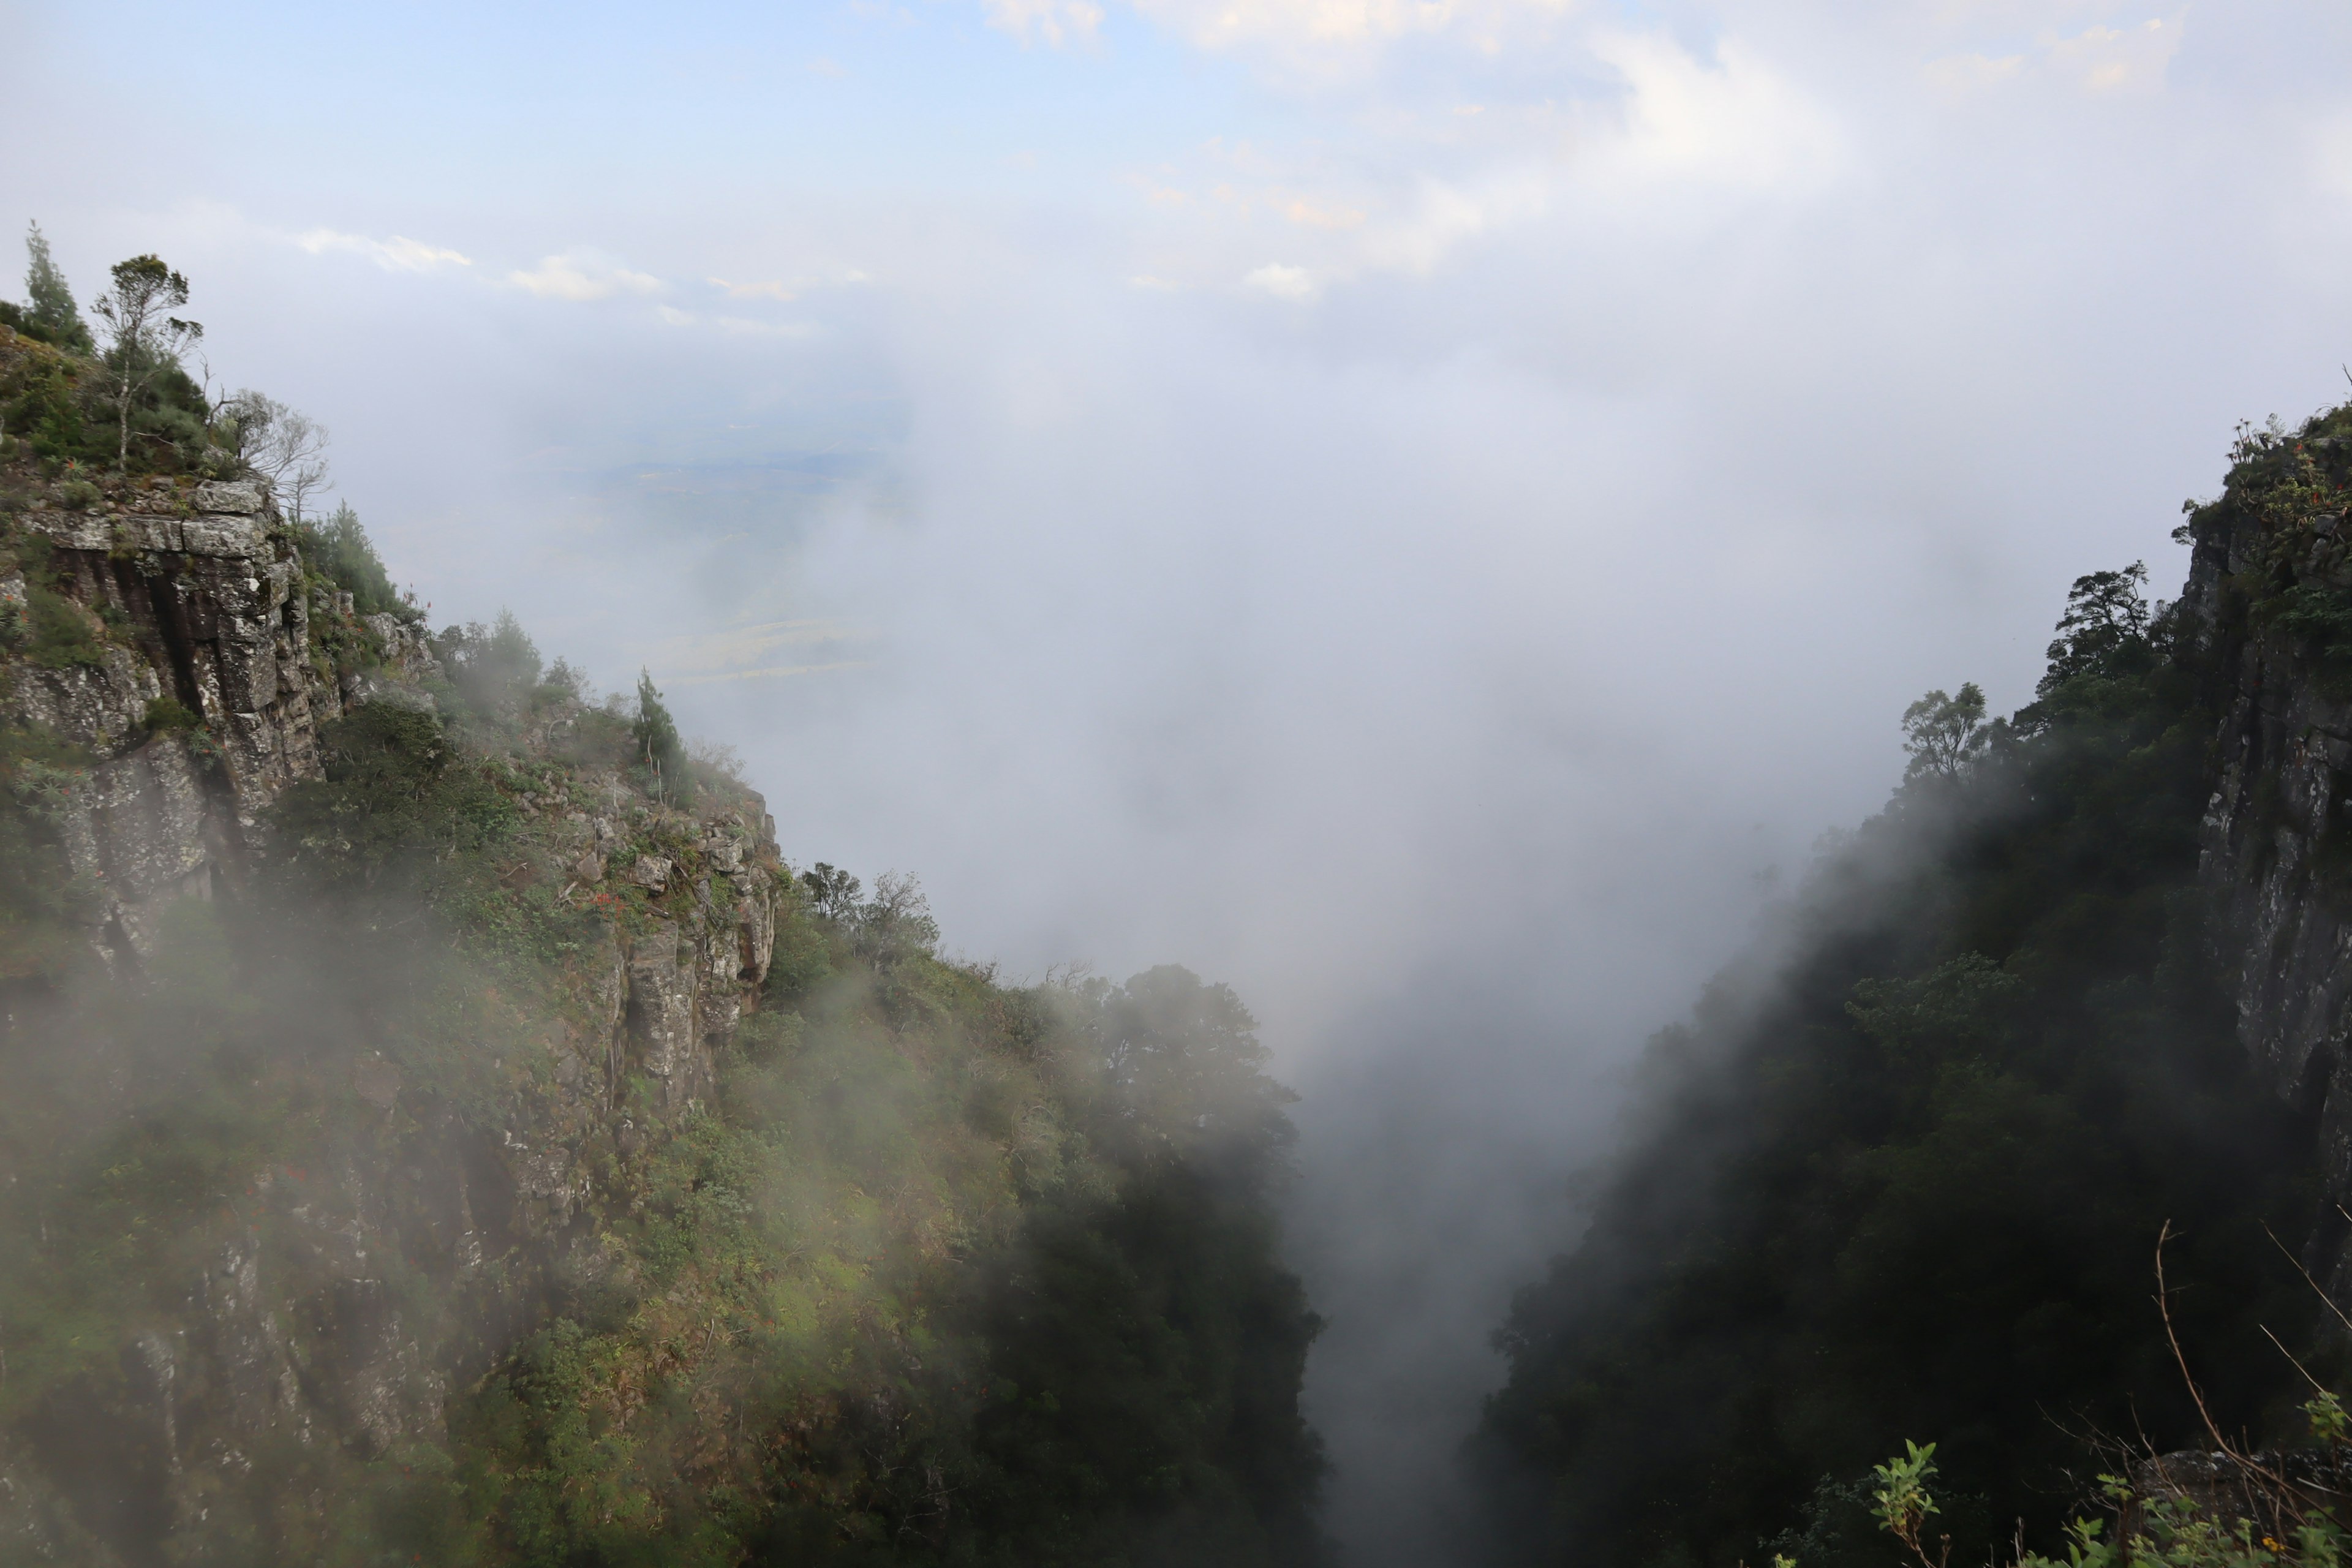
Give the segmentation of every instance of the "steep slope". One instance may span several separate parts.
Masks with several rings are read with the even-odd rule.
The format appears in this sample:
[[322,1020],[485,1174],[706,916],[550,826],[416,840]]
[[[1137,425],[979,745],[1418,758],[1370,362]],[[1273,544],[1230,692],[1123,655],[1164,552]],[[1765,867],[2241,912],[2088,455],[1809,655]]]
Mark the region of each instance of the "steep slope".
[[[1240,1002],[1180,970],[1038,988],[946,959],[914,884],[785,865],[761,797],[683,747],[652,689],[598,703],[509,621],[432,634],[396,595],[356,523],[294,524],[214,446],[150,474],[79,469],[36,439],[0,441],[0,1563],[1301,1563],[1320,1555],[1310,1511],[1320,1462],[1296,1401],[1314,1319],[1276,1254],[1269,1194],[1285,1172],[1290,1129]],[[71,412],[72,357],[42,350],[55,406]]]
[[2235,963],[2239,1036],[2276,1094],[2319,1115],[2319,1172],[2329,1204],[2352,1204],[2352,530],[2346,523],[2347,481],[2352,481],[2352,406],[2315,417],[2298,431],[2242,429],[2223,495],[2194,512],[2186,529],[2195,546],[2182,607],[2200,657],[2210,660],[2225,688],[2226,708],[2215,738],[2213,792],[2203,821],[2204,879],[2222,901],[2227,956]]
[[1915,766],[1885,812],[1828,855],[1754,958],[1719,981],[1691,1023],[1654,1042],[1646,1095],[1576,1247],[1521,1298],[1502,1334],[1513,1373],[1490,1407],[1479,1457],[1522,1526],[1516,1554],[1528,1562],[1876,1563],[1889,1547],[1869,1520],[1868,1468],[1912,1439],[1939,1443],[1954,1552],[1972,1561],[2023,1532],[2045,1550],[2099,1468],[2094,1436],[2171,1448],[2203,1436],[2153,1304],[2153,1251],[2168,1223],[2174,1317],[2224,1427],[2289,1439],[2300,1376],[2268,1340],[2274,1330],[2323,1373],[2341,1361],[2309,1292],[2266,1228],[2344,1284],[2336,1204],[2352,1192],[2344,1005],[2352,990],[2342,831],[2352,752],[2352,574],[2346,574],[2341,410],[2300,430],[2242,434],[2221,499],[2193,511],[2191,579],[2178,606],[2146,605],[2137,568],[2077,582],[2035,701],[2004,722],[1937,692],[1910,715]]

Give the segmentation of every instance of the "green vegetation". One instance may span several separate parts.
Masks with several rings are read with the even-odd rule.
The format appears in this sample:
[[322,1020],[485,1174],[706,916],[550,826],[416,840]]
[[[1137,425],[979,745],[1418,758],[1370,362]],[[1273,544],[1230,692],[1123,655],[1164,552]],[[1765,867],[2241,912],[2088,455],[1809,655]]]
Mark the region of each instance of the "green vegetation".
[[692,773],[681,738],[648,673],[642,670],[636,691],[637,713],[632,731],[649,792],[666,798],[691,790]]
[[95,354],[96,344],[74,301],[66,278],[55,263],[47,239],[36,223],[28,226],[26,285],[29,300],[25,307],[0,300],[0,321],[34,340],[86,357]]
[[[1977,689],[1931,693],[1904,716],[1912,767],[1884,814],[1825,853],[1784,917],[1790,957],[1736,968],[1648,1052],[1645,1098],[1578,1245],[1518,1300],[1500,1337],[1512,1373],[1490,1405],[1476,1452],[1515,1523],[1517,1561],[1726,1567],[1782,1556],[1810,1568],[1885,1563],[1888,1543],[1872,1522],[1874,1458],[1916,1434],[1933,1435],[1944,1480],[1935,1530],[1957,1563],[2062,1546],[2095,1434],[2177,1448],[2206,1436],[2148,1296],[2148,1249],[2170,1222],[2174,1319],[2222,1430],[2289,1433],[2299,1376],[2263,1331],[2310,1341],[2315,1304],[2267,1236],[2318,1237],[2313,1127],[2259,1084],[2235,1037],[2233,973],[2196,873],[2212,742],[2233,670],[2142,595],[2138,566],[2076,582],[2032,705],[1989,723]],[[2305,642],[2315,665],[2341,660],[2343,595],[2327,575],[2342,554],[2341,410],[2303,430],[2242,435],[2226,490],[2190,527],[2261,515],[2269,553],[2231,584],[2228,612]]]
[[191,290],[187,279],[152,255],[118,262],[92,308],[108,334],[103,344],[94,339],[37,225],[27,236],[27,303],[0,305],[0,437],[24,440],[51,475],[81,488],[73,503],[86,506],[100,499],[100,475],[229,476],[242,469],[234,419],[215,405],[184,367],[183,357],[202,337],[202,326],[173,314],[187,304]]
[[388,572],[365,532],[355,510],[344,502],[323,523],[292,523],[305,565],[341,592],[352,594],[357,615],[393,614],[408,617],[413,608],[394,586]]
[[[321,775],[285,786],[209,900],[184,896],[107,931],[64,852],[93,762],[28,724],[0,727],[0,1561],[549,1564],[1301,1564],[1322,1558],[1311,1512],[1322,1462],[1297,1401],[1316,1320],[1276,1254],[1272,1200],[1287,1172],[1291,1126],[1243,1005],[1182,970],[1029,986],[940,956],[939,928],[911,879],[787,868],[763,834],[764,808],[723,766],[691,761],[656,689],[600,704],[509,616],[425,637],[348,507],[321,525],[289,525],[320,692],[386,685],[317,732]],[[0,534],[26,594],[0,648],[0,680],[87,665],[142,628],[100,615],[13,510]],[[146,700],[134,742],[221,756],[200,715],[170,695]],[[689,981],[693,1074],[657,1060],[637,1014]],[[54,509],[68,479],[33,453],[5,471]],[[740,982],[762,921],[775,930],[764,987]],[[104,475],[110,497],[147,483]]]

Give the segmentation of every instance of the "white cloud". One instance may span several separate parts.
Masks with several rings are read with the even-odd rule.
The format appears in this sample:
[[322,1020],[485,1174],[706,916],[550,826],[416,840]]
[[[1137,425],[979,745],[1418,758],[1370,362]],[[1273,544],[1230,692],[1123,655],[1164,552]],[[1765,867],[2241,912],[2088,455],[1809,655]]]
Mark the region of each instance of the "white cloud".
[[1760,188],[1811,183],[1836,170],[1845,160],[1844,136],[1832,112],[1732,39],[1719,43],[1713,64],[1698,59],[1663,33],[1603,35],[1592,44],[1595,56],[1618,73],[1629,90],[1622,107],[1622,121],[1602,161],[1642,177],[1675,176]]
[[1278,263],[1269,263],[1248,273],[1243,280],[1244,286],[1286,300],[1302,301],[1313,300],[1318,292],[1318,286],[1314,275],[1304,268]]
[[1034,37],[1057,48],[1071,40],[1092,41],[1103,18],[1102,7],[1091,0],[982,0],[990,25],[1019,38],[1025,44]]
[[472,266],[470,258],[453,249],[436,247],[401,236],[383,240],[318,227],[295,237],[294,243],[314,256],[331,251],[343,251],[362,255],[387,270],[425,271],[446,265]]
[[2126,26],[2094,26],[2074,37],[2055,42],[2048,48],[2049,68],[2092,93],[2160,89],[2170,61],[2179,47],[2185,27],[2185,15],[2170,19],[2152,18]]
[[1998,53],[1958,53],[1931,60],[1926,68],[1929,82],[1948,97],[1964,98],[2030,79],[2054,81],[2093,96],[2159,90],[2185,36],[2186,11],[2166,17],[2116,20],[2063,36],[2045,28],[2029,48]]
[[544,258],[535,269],[510,271],[506,280],[540,298],[585,303],[624,292],[652,296],[665,288],[659,279],[624,268],[616,259],[592,249],[579,249]]
[[1565,15],[1574,8],[1575,0],[1130,0],[1136,10],[1201,47],[1217,49],[1258,46],[1292,57],[1313,51],[1357,50],[1416,36],[1465,35],[1475,47],[1496,48],[1507,35]]
[[712,276],[707,280],[713,286],[724,290],[730,298],[740,299],[767,298],[784,303],[795,300],[802,285],[792,280],[773,279],[740,283]]
[[1549,199],[1549,181],[1542,172],[1523,170],[1493,175],[1474,187],[1431,180],[1423,182],[1409,210],[1381,226],[1365,238],[1363,256],[1374,267],[1421,276],[1432,272],[1459,246],[1540,214]]
[[791,340],[805,339],[814,336],[815,330],[810,323],[799,321],[775,322],[730,316],[716,318],[715,324],[721,331],[737,336],[772,337]]

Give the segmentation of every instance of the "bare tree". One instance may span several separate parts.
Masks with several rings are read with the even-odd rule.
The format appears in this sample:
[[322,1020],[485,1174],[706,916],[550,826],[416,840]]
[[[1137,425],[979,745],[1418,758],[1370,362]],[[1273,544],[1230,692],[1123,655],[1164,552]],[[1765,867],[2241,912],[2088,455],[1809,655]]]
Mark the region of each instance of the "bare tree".
[[117,466],[127,467],[128,444],[134,401],[165,368],[178,365],[180,355],[202,338],[203,326],[168,313],[185,305],[190,295],[186,279],[150,253],[117,264],[111,268],[112,289],[93,302],[92,310],[107,326],[110,338],[106,355],[111,396],[118,408],[120,437]]
[[281,507],[298,522],[303,521],[310,498],[332,488],[328,479],[329,466],[324,455],[329,443],[328,430],[287,405],[249,388],[228,399],[223,408],[236,423],[236,450],[240,460],[269,484]]

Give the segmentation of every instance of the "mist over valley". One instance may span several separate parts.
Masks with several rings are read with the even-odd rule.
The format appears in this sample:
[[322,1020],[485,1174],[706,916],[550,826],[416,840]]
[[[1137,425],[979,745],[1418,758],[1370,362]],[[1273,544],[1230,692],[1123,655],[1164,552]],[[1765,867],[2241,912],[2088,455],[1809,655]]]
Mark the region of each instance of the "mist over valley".
[[2342,256],[2352,220],[2346,16],[2304,4],[2134,10],[2082,0],[1921,6],[864,1],[641,13],[0,7],[0,215],[36,228],[0,324],[0,961],[12,1085],[0,1162],[0,1562],[1277,1563],[1854,1568],[2104,1552],[2199,1568],[2333,1563],[2346,1301],[2341,827],[2352,745]]

